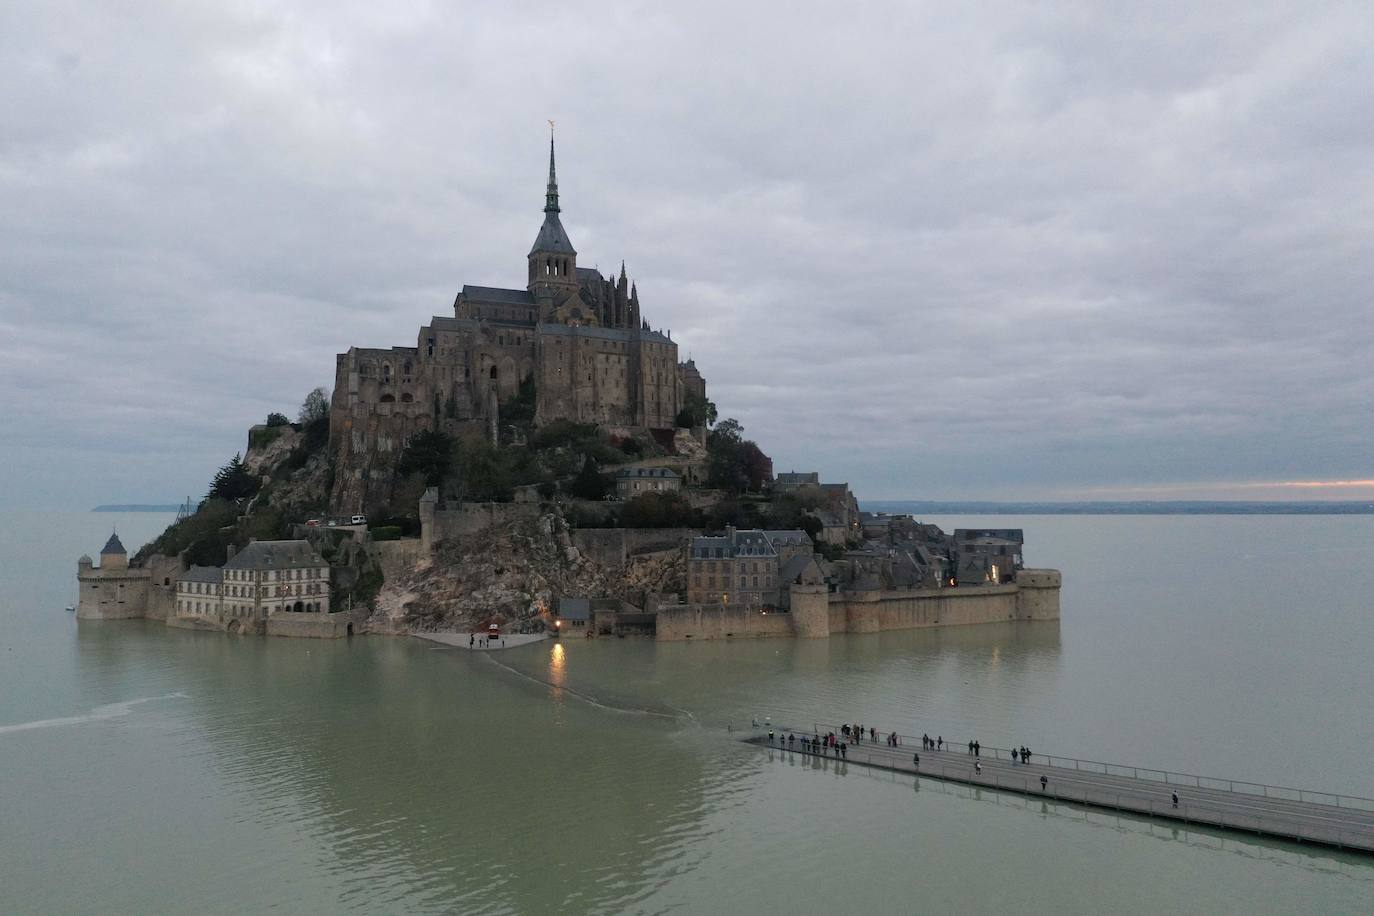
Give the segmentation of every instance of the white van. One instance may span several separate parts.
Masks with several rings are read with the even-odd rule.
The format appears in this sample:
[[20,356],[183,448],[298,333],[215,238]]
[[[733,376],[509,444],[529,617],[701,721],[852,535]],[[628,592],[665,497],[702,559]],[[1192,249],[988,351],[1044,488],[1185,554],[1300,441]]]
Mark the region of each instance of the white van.
[[351,517],[350,525],[366,525],[367,521],[364,515],[355,515]]

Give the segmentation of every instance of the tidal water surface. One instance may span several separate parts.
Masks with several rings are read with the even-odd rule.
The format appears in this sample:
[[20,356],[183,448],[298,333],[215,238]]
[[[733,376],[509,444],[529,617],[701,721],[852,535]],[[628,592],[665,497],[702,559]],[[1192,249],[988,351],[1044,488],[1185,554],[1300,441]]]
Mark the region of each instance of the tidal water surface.
[[1146,766],[1374,797],[1374,608],[1362,578],[1374,517],[1048,517],[929,519],[944,526],[1004,524],[1026,528],[1028,562],[1064,570],[1063,621],[839,637],[826,641],[762,640],[673,644],[607,639],[545,643],[485,656],[384,636],[325,641],[225,637],[136,622],[77,623],[63,608],[75,600],[75,558],[102,545],[113,521],[131,549],[167,524],[164,515],[16,514],[0,536],[0,846],[0,911],[11,913],[467,912],[473,913],[868,912],[1367,913],[1374,898],[1374,859],[1079,809],[762,751],[734,740],[754,716],[792,724],[845,721]]

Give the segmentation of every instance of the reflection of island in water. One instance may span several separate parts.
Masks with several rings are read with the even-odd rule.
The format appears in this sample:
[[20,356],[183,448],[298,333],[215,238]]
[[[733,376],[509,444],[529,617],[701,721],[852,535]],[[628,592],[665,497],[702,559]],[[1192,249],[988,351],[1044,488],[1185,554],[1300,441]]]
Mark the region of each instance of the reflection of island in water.
[[139,676],[146,691],[148,670],[173,666],[186,697],[178,707],[211,751],[188,765],[213,767],[245,799],[236,816],[263,819],[271,829],[298,831],[336,871],[342,898],[375,901],[391,886],[400,894],[529,912],[556,911],[575,892],[578,909],[616,904],[653,889],[655,868],[682,855],[699,833],[707,786],[762,766],[752,753],[704,768],[704,748],[694,751],[676,740],[677,723],[660,717],[613,714],[579,702],[550,703],[547,688],[513,679],[479,656],[390,639],[355,640],[351,643],[232,639],[212,634],[139,627],[80,629],[83,677],[103,684]]
[[526,677],[614,708],[673,714],[718,727],[747,722],[758,714],[798,725],[835,717],[879,717],[908,729],[914,721],[912,699],[937,697],[944,690],[956,697],[972,687],[1032,696],[1057,680],[1061,649],[1059,621],[994,623],[974,626],[891,631],[860,635],[837,635],[825,640],[753,639],[668,643],[630,639],[577,639],[541,643],[493,657],[496,661]]

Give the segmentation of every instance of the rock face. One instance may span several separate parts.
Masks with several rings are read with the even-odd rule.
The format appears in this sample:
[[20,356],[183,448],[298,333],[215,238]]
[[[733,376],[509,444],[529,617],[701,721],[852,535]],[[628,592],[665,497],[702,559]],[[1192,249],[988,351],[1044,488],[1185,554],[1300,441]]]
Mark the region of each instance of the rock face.
[[685,553],[680,549],[657,550],[628,556],[623,564],[598,562],[583,555],[573,543],[566,521],[555,511],[533,518],[515,519],[475,533],[450,538],[435,545],[434,556],[387,580],[378,598],[377,612],[367,626],[378,633],[442,629],[467,630],[494,620],[505,626],[540,625],[551,621],[559,595],[617,599],[637,604],[645,592],[669,592],[682,590],[685,573]]

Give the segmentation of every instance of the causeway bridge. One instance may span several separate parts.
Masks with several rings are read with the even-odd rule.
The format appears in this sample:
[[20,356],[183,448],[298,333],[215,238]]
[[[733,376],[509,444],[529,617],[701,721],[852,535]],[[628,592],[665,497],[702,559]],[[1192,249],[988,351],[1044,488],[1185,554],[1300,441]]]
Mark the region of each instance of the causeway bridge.
[[[1036,753],[1029,765],[1013,761],[1009,749],[982,747],[977,758],[967,751],[967,742],[947,739],[943,750],[922,749],[920,737],[899,735],[896,748],[887,744],[888,733],[879,733],[879,740],[848,741],[845,763],[1123,812],[1374,854],[1374,799],[1217,778]],[[837,759],[838,750],[830,748],[819,754],[802,748],[801,737],[832,732],[841,735],[840,726],[815,724],[810,730],[775,727],[774,750]],[[746,735],[745,742],[769,748],[767,732]],[[919,768],[913,761],[913,754],[920,754]],[[789,733],[798,740],[788,743]],[[1177,808],[1171,795],[1178,794]]]

